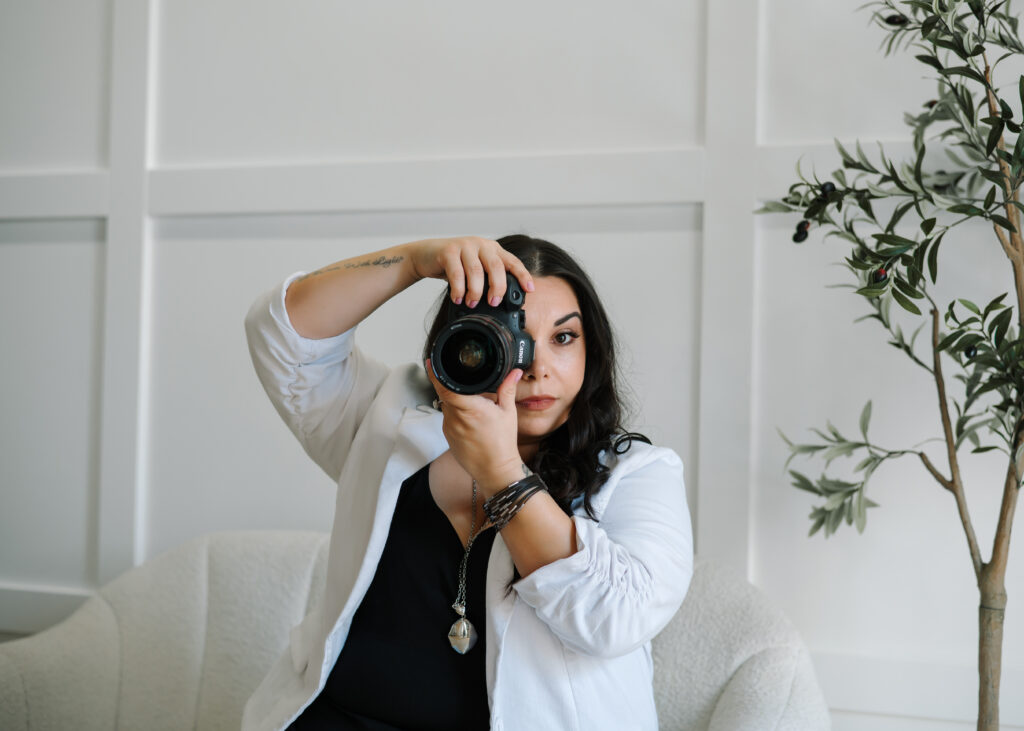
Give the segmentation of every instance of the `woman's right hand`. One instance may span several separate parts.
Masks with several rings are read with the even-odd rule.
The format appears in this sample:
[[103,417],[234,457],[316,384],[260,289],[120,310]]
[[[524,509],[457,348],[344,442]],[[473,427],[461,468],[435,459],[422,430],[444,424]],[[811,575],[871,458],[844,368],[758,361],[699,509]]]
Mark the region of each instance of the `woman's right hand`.
[[503,249],[497,241],[473,236],[448,238],[428,239],[408,243],[410,261],[417,278],[436,278],[445,280],[450,284],[452,302],[459,305],[465,300],[469,307],[475,307],[483,297],[484,276],[486,272],[489,286],[486,294],[489,305],[497,305],[504,296],[506,288],[505,271],[509,272],[519,281],[525,292],[533,291],[533,278],[517,257]]

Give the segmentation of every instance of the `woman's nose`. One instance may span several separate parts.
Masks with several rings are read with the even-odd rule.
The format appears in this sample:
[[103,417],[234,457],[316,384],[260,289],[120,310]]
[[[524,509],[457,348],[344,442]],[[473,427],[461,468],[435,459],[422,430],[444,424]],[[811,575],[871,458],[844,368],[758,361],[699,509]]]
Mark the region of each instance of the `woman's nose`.
[[530,366],[524,370],[524,379],[529,378],[542,378],[547,372],[546,356],[543,352],[542,348],[535,347],[533,360]]

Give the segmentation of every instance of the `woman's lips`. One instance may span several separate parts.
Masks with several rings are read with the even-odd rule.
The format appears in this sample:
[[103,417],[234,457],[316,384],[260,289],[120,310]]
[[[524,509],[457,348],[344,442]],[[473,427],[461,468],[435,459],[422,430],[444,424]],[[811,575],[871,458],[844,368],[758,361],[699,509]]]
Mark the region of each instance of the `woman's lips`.
[[517,402],[517,405],[530,410],[543,410],[549,408],[554,403],[555,399],[553,398],[543,398],[539,399],[529,399]]

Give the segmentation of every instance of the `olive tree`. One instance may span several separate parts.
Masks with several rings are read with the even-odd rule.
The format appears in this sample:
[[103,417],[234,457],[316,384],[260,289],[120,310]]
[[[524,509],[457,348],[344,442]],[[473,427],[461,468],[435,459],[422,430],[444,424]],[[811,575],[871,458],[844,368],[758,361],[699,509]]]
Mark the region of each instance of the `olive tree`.
[[[894,162],[880,144],[877,157],[866,155],[860,144],[836,145],[842,165],[825,181],[797,170],[798,179],[781,199],[769,201],[757,212],[801,214],[792,241],[806,241],[812,226],[840,242],[846,254],[842,263],[855,283],[848,284],[870,309],[861,319],[875,320],[893,344],[935,384],[946,458],[935,464],[919,447],[889,449],[872,442],[868,435],[872,406],[869,400],[860,415],[860,435],[847,437],[829,422],[812,443],[795,443],[780,432],[791,453],[786,465],[796,456],[825,459],[825,471],[837,457],[860,457],[850,480],[823,475],[816,480],[790,469],[793,485],[823,501],[811,510],[811,536],[820,530],[827,537],[846,523],[864,531],[868,508],[877,505],[864,495],[869,479],[886,461],[906,456],[919,460],[923,475],[951,494],[964,532],[979,592],[979,729],[995,731],[999,724],[999,693],[1003,626],[1007,599],[1005,584],[1012,526],[1024,470],[1024,430],[1022,404],[1024,388],[1024,252],[1019,191],[1024,175],[1024,136],[1019,108],[1024,106],[1024,76],[1005,72],[1013,59],[1024,60],[1017,19],[1008,0],[887,0],[869,3],[872,25],[882,29],[885,56],[902,51],[912,53],[937,83],[936,95],[904,118],[912,130],[913,158]],[[936,301],[940,246],[946,261],[957,255],[955,227],[974,218],[991,226],[991,245],[1000,247],[1013,273],[1014,291],[993,294],[987,303],[958,298]],[[974,454],[998,450],[1007,457],[1001,504],[992,546],[987,558],[979,544],[969,512],[959,459],[967,448]],[[894,315],[893,304],[920,323],[909,339]],[[970,245],[980,246],[975,226]],[[943,170],[933,163],[941,155]],[[973,261],[965,255],[959,265]]]

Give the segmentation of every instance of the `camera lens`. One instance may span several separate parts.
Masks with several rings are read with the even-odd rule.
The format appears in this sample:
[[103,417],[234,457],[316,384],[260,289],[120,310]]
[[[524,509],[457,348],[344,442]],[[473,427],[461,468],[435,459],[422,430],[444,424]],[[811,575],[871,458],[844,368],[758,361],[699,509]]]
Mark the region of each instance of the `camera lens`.
[[471,331],[456,333],[447,343],[441,354],[441,362],[444,369],[451,379],[469,388],[485,385],[496,361],[493,345],[480,333]]
[[462,343],[458,348],[456,356],[460,367],[471,371],[479,369],[485,363],[485,344],[474,338]]
[[507,374],[506,369],[512,358],[512,337],[508,330],[489,317],[469,315],[453,322],[440,333],[432,350],[432,358],[438,378],[446,387],[458,393],[473,394],[493,390]]

